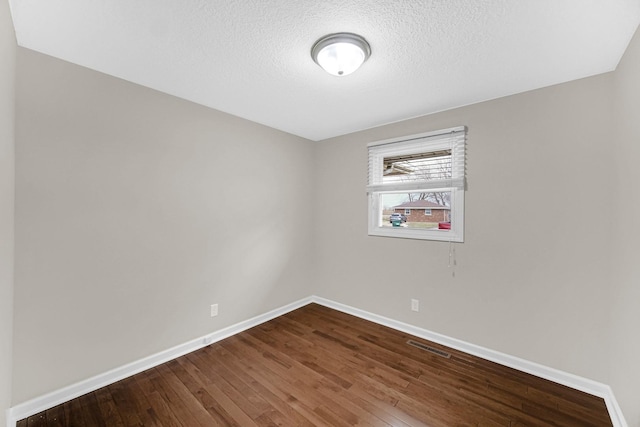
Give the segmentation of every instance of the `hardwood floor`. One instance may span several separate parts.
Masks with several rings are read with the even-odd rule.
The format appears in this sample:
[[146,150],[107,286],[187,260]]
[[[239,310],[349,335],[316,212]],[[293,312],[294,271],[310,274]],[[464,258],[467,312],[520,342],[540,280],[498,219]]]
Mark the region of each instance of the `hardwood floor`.
[[[611,422],[602,399],[339,312],[315,304],[311,304],[234,336],[21,421],[17,427],[50,426],[311,426],[550,426],[610,426]],[[451,354],[449,359],[409,345],[410,339]]]

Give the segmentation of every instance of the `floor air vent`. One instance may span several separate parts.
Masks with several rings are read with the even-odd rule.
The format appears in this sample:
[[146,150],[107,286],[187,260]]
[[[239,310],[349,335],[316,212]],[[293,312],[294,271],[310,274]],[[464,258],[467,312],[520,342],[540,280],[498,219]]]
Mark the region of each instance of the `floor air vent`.
[[446,352],[429,346],[416,341],[410,340],[406,343],[412,346],[420,349],[437,355],[446,358],[450,358],[450,354]]

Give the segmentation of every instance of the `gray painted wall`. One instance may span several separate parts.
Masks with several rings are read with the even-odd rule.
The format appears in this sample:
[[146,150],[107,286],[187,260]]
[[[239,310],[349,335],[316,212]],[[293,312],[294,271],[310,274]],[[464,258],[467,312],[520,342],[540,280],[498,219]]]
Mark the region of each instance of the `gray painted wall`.
[[5,426],[6,422],[5,413],[11,403],[12,375],[13,294],[14,280],[14,126],[15,102],[15,62],[16,40],[7,0],[1,0],[0,5],[0,426]]
[[617,130],[614,161],[614,186],[616,206],[616,219],[612,221],[614,238],[612,252],[615,262],[613,266],[613,277],[609,284],[611,295],[613,299],[611,340],[612,346],[611,369],[611,385],[630,425],[640,427],[640,334],[640,263],[638,258],[640,251],[640,194],[638,186],[640,182],[640,169],[638,161],[640,157],[640,32],[637,32],[615,73],[615,94],[616,98],[613,130]]
[[[607,383],[609,353],[602,343],[608,341],[611,258],[610,228],[591,215],[611,190],[612,149],[602,142],[610,138],[612,74],[607,74],[449,111],[321,142],[315,155],[318,166],[337,158],[336,173],[317,167],[320,218],[339,207],[350,214],[350,227],[343,229],[323,223],[315,236],[318,248],[320,295],[459,339]],[[367,202],[365,190],[367,142],[409,134],[458,126],[468,125],[468,190],[465,197],[465,243],[454,245],[457,256],[455,279],[448,265],[449,243],[367,237]],[[410,311],[410,298],[420,299],[420,313]]]
[[[312,178],[312,142],[30,51],[18,48],[16,187],[15,401],[20,402],[158,352],[286,304],[311,294]],[[219,317],[210,318],[211,303],[219,303]]]

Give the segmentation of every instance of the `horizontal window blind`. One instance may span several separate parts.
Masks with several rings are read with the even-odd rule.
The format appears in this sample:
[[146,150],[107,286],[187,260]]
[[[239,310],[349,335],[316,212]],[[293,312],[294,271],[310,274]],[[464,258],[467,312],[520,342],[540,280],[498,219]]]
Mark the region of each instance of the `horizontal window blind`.
[[452,129],[436,134],[432,134],[410,139],[369,145],[368,150],[368,192],[389,192],[446,189],[450,188],[465,189],[466,168],[465,161],[466,129],[462,127]]

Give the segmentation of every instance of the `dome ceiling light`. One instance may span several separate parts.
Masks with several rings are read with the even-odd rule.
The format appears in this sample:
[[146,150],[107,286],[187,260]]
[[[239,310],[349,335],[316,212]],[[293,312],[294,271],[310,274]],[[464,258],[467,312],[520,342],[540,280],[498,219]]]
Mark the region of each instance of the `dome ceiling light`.
[[371,48],[367,41],[362,37],[358,35],[350,33],[337,33],[325,36],[316,41],[311,50],[311,55],[314,61],[327,72],[336,76],[345,76],[350,74],[357,70],[369,57],[371,53]]

